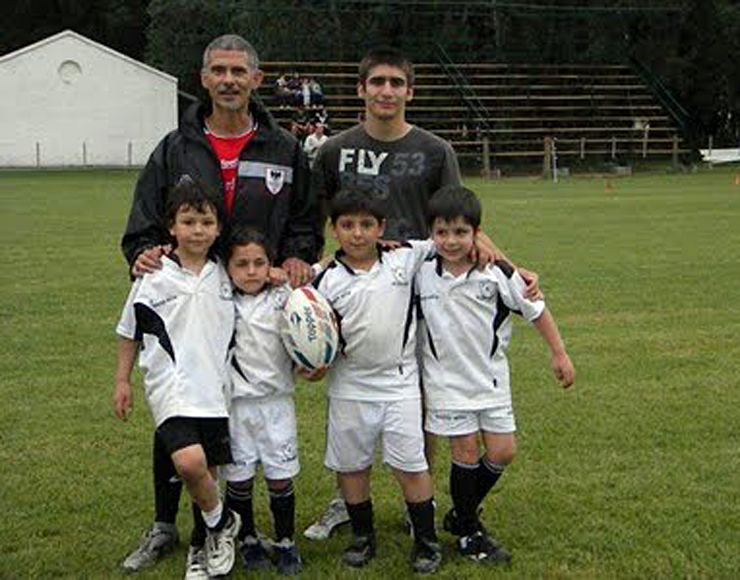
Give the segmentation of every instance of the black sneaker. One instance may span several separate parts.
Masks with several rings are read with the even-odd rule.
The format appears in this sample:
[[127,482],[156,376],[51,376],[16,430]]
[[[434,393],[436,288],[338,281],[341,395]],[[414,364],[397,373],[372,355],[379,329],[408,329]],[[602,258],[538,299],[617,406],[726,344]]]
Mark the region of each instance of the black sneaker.
[[352,544],[346,548],[343,554],[343,560],[345,564],[354,567],[365,567],[375,555],[376,551],[376,544],[374,535],[367,535],[365,536],[355,536]]
[[[442,526],[444,530],[454,535],[461,536],[462,534],[459,525],[457,514],[454,508],[452,508],[444,515]],[[477,519],[480,523],[480,517],[483,509],[479,507],[477,511]]]
[[268,553],[259,538],[252,536],[246,536],[239,546],[239,552],[245,569],[249,571],[263,570],[271,568],[271,562]]
[[274,544],[274,553],[276,560],[276,567],[279,574],[289,576],[298,575],[302,568],[302,561],[294,542],[288,539],[285,539]]
[[459,553],[468,558],[477,561],[487,563],[509,565],[512,559],[507,550],[487,534],[485,530],[479,530],[473,534],[459,538],[457,543]]
[[433,573],[437,571],[442,561],[442,551],[439,543],[423,539],[419,539],[414,541],[414,543],[411,554],[411,561],[414,571],[418,573]]

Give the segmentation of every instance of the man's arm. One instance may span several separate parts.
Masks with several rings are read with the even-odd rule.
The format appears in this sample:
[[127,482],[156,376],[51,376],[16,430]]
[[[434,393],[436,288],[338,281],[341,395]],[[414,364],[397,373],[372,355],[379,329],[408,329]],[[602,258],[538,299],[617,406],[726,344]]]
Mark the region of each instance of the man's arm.
[[551,354],[551,367],[557,379],[564,388],[568,388],[573,384],[574,378],[574,367],[567,353],[556,323],[549,310],[545,308],[540,316],[533,323],[536,328],[549,347]]
[[311,176],[307,158],[300,146],[296,141],[293,163],[293,183],[292,196],[290,202],[290,214],[281,242],[280,256],[284,259],[282,267],[288,274],[291,285],[295,287],[307,283],[312,277],[310,265],[318,259],[324,244],[322,214],[319,201],[315,194],[310,187]]
[[166,168],[166,153],[168,137],[164,137],[150,157],[146,165],[140,174],[135,189],[131,208],[128,218],[126,229],[121,241],[121,247],[125,257],[132,269],[138,257],[147,249],[159,247],[166,242],[166,233],[162,228],[168,182],[168,176]]

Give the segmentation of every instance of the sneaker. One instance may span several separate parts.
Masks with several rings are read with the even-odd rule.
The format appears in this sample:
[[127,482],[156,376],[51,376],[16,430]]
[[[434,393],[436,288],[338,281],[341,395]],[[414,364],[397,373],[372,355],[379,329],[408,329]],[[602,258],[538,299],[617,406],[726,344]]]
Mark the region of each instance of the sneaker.
[[206,541],[206,563],[207,571],[209,576],[221,576],[229,574],[233,567],[235,559],[235,541],[241,526],[241,517],[235,512],[230,510],[227,524],[220,531],[208,530]]
[[244,567],[247,571],[252,571],[269,569],[272,564],[270,560],[269,555],[264,545],[259,538],[252,536],[246,536],[242,542],[239,548],[240,553]]
[[[462,534],[459,528],[457,514],[454,508],[452,508],[444,515],[442,526],[444,530],[454,535],[461,536]],[[483,509],[479,507],[477,511],[477,519],[480,523],[480,517]]]
[[304,536],[309,539],[314,540],[324,540],[328,539],[334,530],[338,527],[349,522],[350,520],[345,503],[341,498],[335,498],[329,504],[318,520],[304,531]]
[[273,547],[276,560],[276,567],[279,574],[290,576],[296,575],[302,570],[302,561],[294,542],[286,538],[281,541],[274,544]]
[[437,571],[442,561],[442,552],[440,543],[423,539],[419,539],[414,542],[411,554],[411,561],[414,571],[418,573],[433,573]]
[[352,544],[346,548],[343,554],[343,561],[348,565],[354,567],[365,567],[375,555],[376,549],[376,544],[374,535],[366,536],[355,536]]
[[155,522],[142,536],[138,547],[126,557],[122,564],[123,569],[129,572],[136,572],[143,568],[148,567],[153,565],[165,555],[173,551],[179,540],[176,526],[174,524],[159,522]]
[[185,580],[209,580],[209,576],[206,567],[206,551],[204,546],[194,546],[190,545],[188,549],[186,564]]
[[512,559],[508,551],[492,538],[488,534],[485,530],[479,530],[473,534],[459,538],[458,543],[458,550],[460,554],[473,560],[486,563],[510,565]]

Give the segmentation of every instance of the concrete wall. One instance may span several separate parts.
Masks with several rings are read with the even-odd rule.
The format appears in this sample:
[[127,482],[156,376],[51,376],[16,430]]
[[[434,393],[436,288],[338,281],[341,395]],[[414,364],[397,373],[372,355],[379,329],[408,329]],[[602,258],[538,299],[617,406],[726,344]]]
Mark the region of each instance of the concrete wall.
[[103,165],[127,166],[144,164],[157,142],[177,124],[177,88],[176,79],[68,31],[0,58],[0,166],[29,167]]

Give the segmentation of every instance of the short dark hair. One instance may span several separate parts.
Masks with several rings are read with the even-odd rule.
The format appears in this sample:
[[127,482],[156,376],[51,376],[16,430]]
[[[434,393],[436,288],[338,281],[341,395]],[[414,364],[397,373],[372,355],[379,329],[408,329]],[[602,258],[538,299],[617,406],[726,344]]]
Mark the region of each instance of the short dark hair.
[[266,236],[260,231],[253,228],[236,228],[229,237],[228,244],[225,257],[227,264],[233,255],[235,248],[252,244],[258,245],[263,248],[270,264],[274,264],[275,260],[275,251],[267,242]]
[[206,209],[211,209],[216,216],[219,224],[224,224],[223,217],[224,218],[222,205],[217,202],[217,197],[209,192],[209,190],[205,184],[190,177],[189,175],[185,174],[180,179],[177,184],[170,188],[166,204],[165,221],[165,226],[168,230],[175,223],[175,219],[178,212],[183,206],[188,206],[199,212],[205,212]]
[[406,82],[408,87],[413,87],[415,78],[413,65],[410,59],[404,55],[401,51],[395,48],[386,46],[382,46],[371,49],[367,52],[359,64],[358,73],[358,83],[364,87],[370,73],[371,69],[379,65],[387,65],[399,68],[403,71],[406,77]]
[[371,215],[381,222],[385,219],[385,213],[382,202],[375,196],[368,192],[355,188],[342,188],[331,201],[329,214],[332,225],[342,216],[356,214],[366,214]]
[[467,223],[475,228],[480,226],[482,214],[481,204],[476,194],[471,190],[461,185],[447,185],[436,191],[430,200],[427,209],[427,216],[430,227],[436,219],[439,218],[449,221],[459,217],[463,218]]

